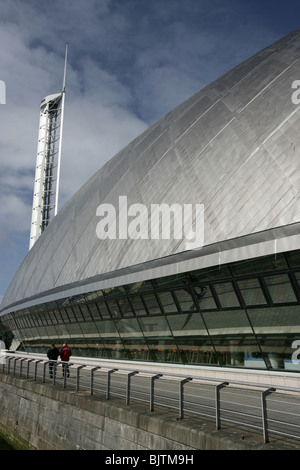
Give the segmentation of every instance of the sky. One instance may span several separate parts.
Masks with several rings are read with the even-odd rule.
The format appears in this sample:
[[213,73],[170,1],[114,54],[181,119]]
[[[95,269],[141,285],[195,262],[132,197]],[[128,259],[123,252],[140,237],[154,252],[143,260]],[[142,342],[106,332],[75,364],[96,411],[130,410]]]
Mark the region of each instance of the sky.
[[0,0],[0,80],[5,83],[6,95],[5,103],[0,104],[0,301],[22,261],[28,254],[38,130],[40,101],[47,95],[60,92],[62,88],[65,46],[68,41],[68,57],[59,203],[59,208],[107,161],[148,127],[179,104],[232,68],[282,37],[300,27],[300,6],[298,0],[177,0],[50,0]]

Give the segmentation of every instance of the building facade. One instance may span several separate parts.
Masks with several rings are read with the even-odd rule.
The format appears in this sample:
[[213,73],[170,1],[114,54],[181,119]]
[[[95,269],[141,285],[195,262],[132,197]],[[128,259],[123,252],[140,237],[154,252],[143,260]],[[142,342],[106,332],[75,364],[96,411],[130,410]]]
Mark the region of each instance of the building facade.
[[[96,173],[62,208],[30,250],[7,291],[0,307],[1,335],[11,348],[28,351],[45,352],[51,342],[61,343],[67,341],[76,356],[228,367],[300,371],[299,363],[293,359],[300,336],[300,230],[299,192],[300,106],[293,99],[293,87],[300,74],[300,31],[295,31],[243,63],[174,109],[128,145]],[[171,237],[144,237],[138,227],[144,219],[128,218],[135,221],[135,236],[131,236],[118,202],[124,196],[129,208],[165,204],[169,207],[201,204],[203,208],[204,243],[191,246],[186,237],[175,237],[176,222],[172,220]],[[114,207],[117,223],[108,212],[105,225],[114,224],[116,237],[99,237],[99,206],[107,208]],[[164,225],[160,218],[154,223]]]

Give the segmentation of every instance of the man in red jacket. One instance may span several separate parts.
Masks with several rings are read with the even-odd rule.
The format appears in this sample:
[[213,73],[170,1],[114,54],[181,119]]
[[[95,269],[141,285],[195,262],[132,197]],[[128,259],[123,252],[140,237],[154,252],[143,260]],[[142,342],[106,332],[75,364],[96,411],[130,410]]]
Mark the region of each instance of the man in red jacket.
[[[63,347],[60,352],[60,357],[62,361],[67,362],[68,362],[70,357],[72,353],[71,349],[70,349],[66,343],[62,345],[64,346]],[[63,364],[63,376],[66,372],[68,378],[69,377],[70,377],[69,367],[68,364]]]

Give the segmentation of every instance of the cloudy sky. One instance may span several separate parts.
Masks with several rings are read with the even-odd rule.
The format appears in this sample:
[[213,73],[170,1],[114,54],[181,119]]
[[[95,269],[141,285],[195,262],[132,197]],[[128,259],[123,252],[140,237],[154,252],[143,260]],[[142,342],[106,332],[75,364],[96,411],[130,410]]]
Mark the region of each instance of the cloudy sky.
[[21,263],[28,252],[40,102],[46,95],[61,92],[65,47],[69,43],[64,134],[59,207],[97,170],[129,142],[170,110],[239,63],[300,26],[300,0],[186,0],[73,0],[0,0],[0,79],[6,84],[6,103],[0,106],[0,300]]

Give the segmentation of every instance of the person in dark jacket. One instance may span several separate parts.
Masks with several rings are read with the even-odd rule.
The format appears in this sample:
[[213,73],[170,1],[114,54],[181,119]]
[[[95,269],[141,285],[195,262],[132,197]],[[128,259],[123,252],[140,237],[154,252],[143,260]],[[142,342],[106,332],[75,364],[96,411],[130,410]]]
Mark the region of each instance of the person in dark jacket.
[[[56,348],[55,344],[51,344],[51,346],[47,353],[47,356],[49,360],[53,361],[57,361],[57,360],[59,356],[59,352],[58,348]],[[55,363],[54,362],[50,362],[49,365],[49,375],[52,380],[53,377],[53,368]]]
[[[71,349],[70,349],[66,343],[65,343],[59,354],[62,361],[64,362],[68,362],[72,353]],[[69,377],[70,377],[69,367],[68,364],[63,364],[63,377],[66,372],[68,378]]]

